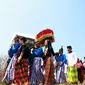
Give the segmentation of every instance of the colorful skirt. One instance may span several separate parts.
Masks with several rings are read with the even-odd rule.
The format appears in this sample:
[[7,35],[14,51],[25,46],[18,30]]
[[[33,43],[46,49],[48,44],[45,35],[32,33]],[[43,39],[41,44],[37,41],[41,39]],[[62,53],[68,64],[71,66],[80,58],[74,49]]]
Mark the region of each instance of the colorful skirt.
[[40,85],[38,84],[43,83],[43,75],[41,71],[41,58],[37,57],[35,57],[34,60],[32,69],[31,80],[31,85]]
[[54,66],[53,61],[51,57],[48,57],[46,60],[45,71],[44,80],[44,84],[47,85],[53,85],[54,83],[55,78],[54,77]]
[[6,70],[4,77],[3,76],[2,82],[7,81],[8,81],[8,82],[13,80],[14,78],[14,68],[16,60],[16,56],[13,56]]
[[29,74],[30,69],[29,71],[30,67],[29,69],[29,64],[27,59],[21,59],[21,61],[19,62],[16,61],[15,66],[14,78],[14,82],[15,84],[19,84],[22,83],[22,84],[26,82],[28,82],[28,81],[30,77],[30,72]]
[[58,66],[56,69],[56,82],[61,84],[66,82],[66,78],[64,70],[65,70],[64,64],[63,66]]
[[68,66],[67,77],[67,82],[71,83],[75,83],[78,82],[78,76],[77,67],[73,66],[69,67]]

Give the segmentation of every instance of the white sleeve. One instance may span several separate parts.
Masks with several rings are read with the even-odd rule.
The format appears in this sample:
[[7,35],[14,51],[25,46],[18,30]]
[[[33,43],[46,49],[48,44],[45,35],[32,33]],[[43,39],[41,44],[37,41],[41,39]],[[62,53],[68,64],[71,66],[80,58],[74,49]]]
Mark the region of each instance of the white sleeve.
[[75,60],[74,64],[78,63],[77,62],[77,57],[75,52],[74,54],[74,62]]
[[68,53],[66,56],[67,62],[67,67],[68,65],[69,60],[68,62],[69,59],[68,58]]

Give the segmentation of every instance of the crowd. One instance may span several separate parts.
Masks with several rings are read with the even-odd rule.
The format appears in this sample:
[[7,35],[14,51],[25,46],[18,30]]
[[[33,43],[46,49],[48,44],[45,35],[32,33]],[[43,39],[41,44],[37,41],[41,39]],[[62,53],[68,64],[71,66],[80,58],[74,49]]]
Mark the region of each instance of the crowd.
[[[43,48],[41,47],[35,42],[34,48],[30,50],[29,47],[26,46],[25,41],[26,43],[26,38],[24,37],[20,37],[17,35],[13,40],[13,41],[8,52],[9,58],[7,65],[5,69],[4,78],[3,76],[2,82],[9,82],[9,84],[7,85],[13,85],[11,84],[20,85],[54,85],[55,83],[60,84],[66,83],[66,82],[70,83],[75,84],[79,82],[82,83],[85,79],[85,56],[83,62],[79,59],[77,57],[75,52],[73,52],[72,47],[73,46],[67,46],[67,52],[69,52],[65,55],[63,52],[63,47],[60,48],[58,52],[55,53],[51,44],[50,40],[46,39],[44,43],[45,47],[43,52]],[[56,62],[54,64],[53,59],[53,57]]]

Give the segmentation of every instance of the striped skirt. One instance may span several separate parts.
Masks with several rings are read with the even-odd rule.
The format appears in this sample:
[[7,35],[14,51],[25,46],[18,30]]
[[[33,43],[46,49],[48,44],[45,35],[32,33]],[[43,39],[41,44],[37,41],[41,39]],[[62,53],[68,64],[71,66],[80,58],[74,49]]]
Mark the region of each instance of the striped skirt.
[[46,60],[45,71],[44,80],[44,84],[47,85],[53,85],[54,83],[54,68],[53,61],[51,57],[48,57]]
[[7,81],[9,82],[13,80],[14,78],[14,68],[16,60],[16,56],[13,56],[7,68],[4,76],[2,80],[2,82]]
[[75,83],[78,82],[78,75],[77,68],[73,66],[74,67],[70,66],[72,67],[68,67],[67,76],[67,82],[71,83]]
[[64,72],[65,68],[64,64],[63,66],[58,66],[56,69],[56,82],[61,84],[66,82],[66,77]]
[[29,72],[30,70],[28,69],[31,69],[27,67],[29,67],[28,60],[26,59],[21,59],[21,61],[19,62],[16,61],[15,66],[14,79],[14,83],[17,84],[22,83],[22,84],[26,82],[28,82],[28,81],[30,77],[30,73]]
[[41,58],[37,57],[35,57],[33,63],[32,71],[31,78],[31,85],[40,85],[38,84],[43,83],[43,75],[41,71]]

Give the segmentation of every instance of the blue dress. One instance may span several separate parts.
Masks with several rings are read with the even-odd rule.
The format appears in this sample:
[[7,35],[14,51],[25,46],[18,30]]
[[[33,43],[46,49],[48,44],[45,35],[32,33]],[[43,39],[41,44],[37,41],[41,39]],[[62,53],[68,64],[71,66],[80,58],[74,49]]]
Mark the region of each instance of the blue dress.
[[40,85],[38,84],[43,83],[43,75],[41,71],[41,59],[43,55],[43,51],[41,47],[38,48],[33,50],[33,58],[34,56],[33,61],[32,71],[31,78],[31,85]]

